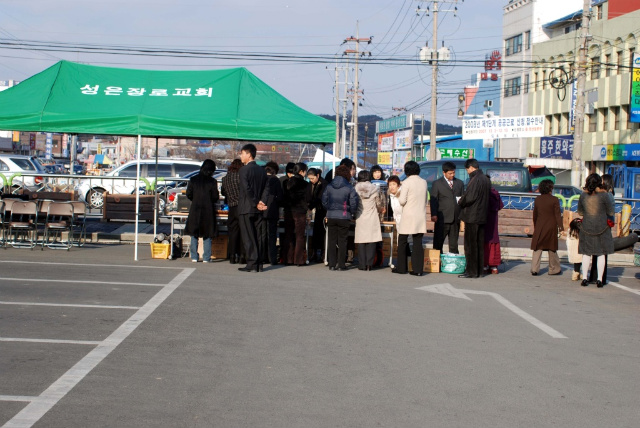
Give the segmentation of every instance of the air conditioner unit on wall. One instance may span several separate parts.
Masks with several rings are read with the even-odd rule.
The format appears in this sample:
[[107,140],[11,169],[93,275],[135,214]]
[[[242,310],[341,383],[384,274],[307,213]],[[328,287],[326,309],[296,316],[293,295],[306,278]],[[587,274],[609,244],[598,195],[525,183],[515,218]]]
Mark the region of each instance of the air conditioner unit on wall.
[[590,114],[588,115],[594,114],[595,110],[594,105],[592,104],[586,104],[585,107],[585,114]]

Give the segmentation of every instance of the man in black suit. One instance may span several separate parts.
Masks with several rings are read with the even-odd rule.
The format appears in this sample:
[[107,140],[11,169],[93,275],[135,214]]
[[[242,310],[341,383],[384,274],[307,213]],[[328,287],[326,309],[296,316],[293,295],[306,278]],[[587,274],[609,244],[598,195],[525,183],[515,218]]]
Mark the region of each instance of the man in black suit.
[[262,272],[262,244],[258,237],[258,231],[262,229],[263,213],[267,208],[266,202],[269,192],[267,182],[267,175],[264,169],[255,163],[256,149],[254,144],[247,144],[241,148],[240,158],[244,165],[239,171],[239,178],[240,182],[238,208],[240,231],[246,254],[247,265],[237,270],[248,272]]
[[458,276],[462,278],[478,278],[483,275],[484,259],[484,244],[485,226],[487,218],[488,205],[491,188],[491,181],[482,171],[476,159],[468,159],[465,163],[465,167],[470,179],[467,185],[467,188],[459,202],[461,208],[460,219],[465,222],[464,241],[464,246],[466,261],[466,272]]
[[456,166],[451,162],[446,162],[442,164],[443,176],[433,182],[430,194],[430,198],[431,220],[435,223],[434,232],[433,248],[442,252],[444,241],[447,236],[449,240],[449,252],[458,254],[458,240],[460,225],[460,218],[459,220],[460,208],[457,202],[464,192],[464,183],[459,179],[455,178]]

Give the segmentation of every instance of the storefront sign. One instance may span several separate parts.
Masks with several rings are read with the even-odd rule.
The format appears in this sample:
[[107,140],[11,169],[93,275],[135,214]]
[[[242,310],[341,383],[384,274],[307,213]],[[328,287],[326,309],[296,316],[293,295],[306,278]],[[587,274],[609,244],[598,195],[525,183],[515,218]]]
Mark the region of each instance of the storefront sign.
[[630,115],[629,122],[640,123],[640,54],[635,53],[633,57],[632,72],[631,90],[630,101]]
[[413,118],[413,114],[412,114],[395,117],[376,122],[376,134],[385,133],[391,131],[412,128]]
[[592,159],[594,161],[615,161],[638,160],[640,157],[640,144],[615,144],[613,145],[597,145],[593,146]]
[[394,133],[386,133],[384,134],[379,134],[378,137],[378,151],[393,151]]
[[68,133],[67,135],[66,133],[62,135],[62,145],[63,157],[69,157],[69,142]]
[[571,98],[571,102],[569,122],[569,132],[574,132],[575,130],[575,110],[577,102],[577,81],[578,80],[574,81],[572,85]]
[[46,133],[45,146],[45,159],[49,160],[52,159],[53,142],[53,138],[52,133]]
[[411,149],[411,145],[413,138],[413,134],[412,130],[404,130],[400,131],[394,131],[395,149],[398,150],[407,149]]
[[523,138],[534,137],[542,137],[544,134],[544,116],[521,116],[519,117],[508,117],[473,119],[463,120],[463,140],[475,139]]
[[474,149],[462,148],[437,148],[440,152],[442,159],[469,159],[474,157]]
[[378,152],[378,162],[376,162],[380,165],[392,165],[392,152]]
[[540,141],[540,158],[552,158],[570,160],[572,159],[573,147],[574,141],[572,135],[562,135],[560,136],[554,136],[542,137]]

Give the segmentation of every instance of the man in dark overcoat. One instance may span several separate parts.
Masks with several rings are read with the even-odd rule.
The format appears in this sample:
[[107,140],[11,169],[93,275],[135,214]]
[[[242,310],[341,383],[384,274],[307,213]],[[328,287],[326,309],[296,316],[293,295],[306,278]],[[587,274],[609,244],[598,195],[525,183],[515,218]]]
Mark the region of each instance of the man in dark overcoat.
[[546,179],[541,181],[538,188],[541,195],[535,199],[533,213],[534,233],[531,242],[531,249],[534,251],[532,257],[531,272],[533,276],[538,275],[540,267],[541,256],[543,251],[548,251],[549,264],[548,275],[557,275],[561,273],[561,267],[559,258],[557,254],[558,246],[558,232],[564,230],[560,209],[559,200],[552,193],[554,185],[551,180]]
[[460,215],[460,219],[465,222],[464,239],[464,246],[466,262],[466,268],[465,273],[458,276],[462,278],[477,278],[481,276],[483,272],[484,262],[484,243],[485,227],[487,216],[488,203],[491,186],[489,178],[482,172],[476,159],[468,159],[465,163],[465,168],[469,176],[470,180],[464,193],[459,202],[461,210]]
[[324,222],[326,215],[326,210],[322,204],[322,195],[326,189],[327,183],[321,176],[320,170],[315,168],[310,168],[307,173],[307,177],[311,185],[311,201],[308,208],[315,211],[313,230],[312,249],[310,256],[310,261],[322,262],[324,260],[325,232]]
[[199,258],[198,249],[198,242],[199,238],[203,238],[203,262],[207,263],[211,260],[212,240],[217,235],[216,212],[216,203],[219,199],[219,195],[217,181],[212,176],[216,168],[214,161],[209,158],[203,162],[199,174],[194,175],[190,180],[187,187],[186,194],[187,198],[192,201],[185,228],[185,232],[191,236],[190,255],[193,262],[197,262]]
[[255,163],[255,158],[257,150],[254,144],[247,144],[241,148],[240,158],[244,165],[239,171],[240,184],[239,191],[238,212],[240,219],[240,229],[246,255],[247,266],[238,268],[239,271],[252,272],[262,272],[261,243],[258,237],[258,231],[262,229],[263,213],[267,208],[266,202],[268,194],[267,175],[264,169]]
[[456,166],[451,162],[446,162],[442,164],[443,176],[433,182],[430,194],[430,198],[431,220],[435,223],[434,230],[433,248],[442,252],[444,241],[448,236],[449,244],[449,252],[458,254],[458,240],[460,224],[458,199],[463,196],[464,186],[462,180],[455,178]]

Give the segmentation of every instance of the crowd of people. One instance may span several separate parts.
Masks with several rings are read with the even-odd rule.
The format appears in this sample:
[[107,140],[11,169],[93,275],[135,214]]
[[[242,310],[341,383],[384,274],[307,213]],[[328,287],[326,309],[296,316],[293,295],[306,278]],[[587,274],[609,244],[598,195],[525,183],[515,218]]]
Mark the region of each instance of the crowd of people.
[[[420,165],[412,160],[404,165],[405,180],[393,175],[385,179],[388,194],[381,192],[379,182],[385,178],[383,170],[377,165],[356,174],[356,164],[347,157],[323,179],[322,172],[303,163],[288,163],[283,176],[278,177],[279,166],[273,161],[262,167],[255,162],[256,148],[252,143],[242,147],[240,158],[233,161],[222,181],[221,192],[228,206],[228,256],[230,264],[245,264],[237,269],[244,272],[262,272],[265,264],[306,266],[308,262],[327,262],[329,270],[346,271],[357,244],[358,270],[369,271],[383,264],[381,223],[386,216],[395,220],[397,235],[397,261],[392,273],[424,276],[424,236],[427,231],[427,203],[430,209],[430,220],[434,223],[433,248],[442,252],[447,238],[449,253],[457,254],[461,220],[464,224],[464,253],[466,268],[459,278],[475,278],[497,273],[502,260],[498,230],[498,213],[503,207],[502,199],[475,159],[468,159],[464,165],[470,179],[467,184],[455,177],[457,167],[449,161],[442,164],[443,175],[433,182],[429,193],[428,184],[420,175]],[[613,209],[613,186],[611,177],[590,174],[578,203],[578,213],[582,218],[573,220],[566,238],[570,262],[574,264],[573,280],[582,280],[581,285],[588,285],[589,272],[599,288],[606,282],[607,255],[614,252],[611,232]],[[199,262],[198,239],[203,238],[203,263],[211,259],[211,239],[217,236],[215,205],[219,198],[214,162],[206,159],[199,173],[190,179],[186,195],[192,202],[185,231],[191,236],[190,256],[193,262]],[[534,201],[531,274],[539,275],[542,252],[548,252],[549,275],[561,274],[557,239],[564,230],[559,201],[552,193],[554,182],[544,179],[539,186],[539,195]],[[307,255],[306,228],[313,212],[313,232]],[[284,234],[277,234],[281,214],[284,220]],[[355,232],[351,238],[349,231],[355,222]]]

